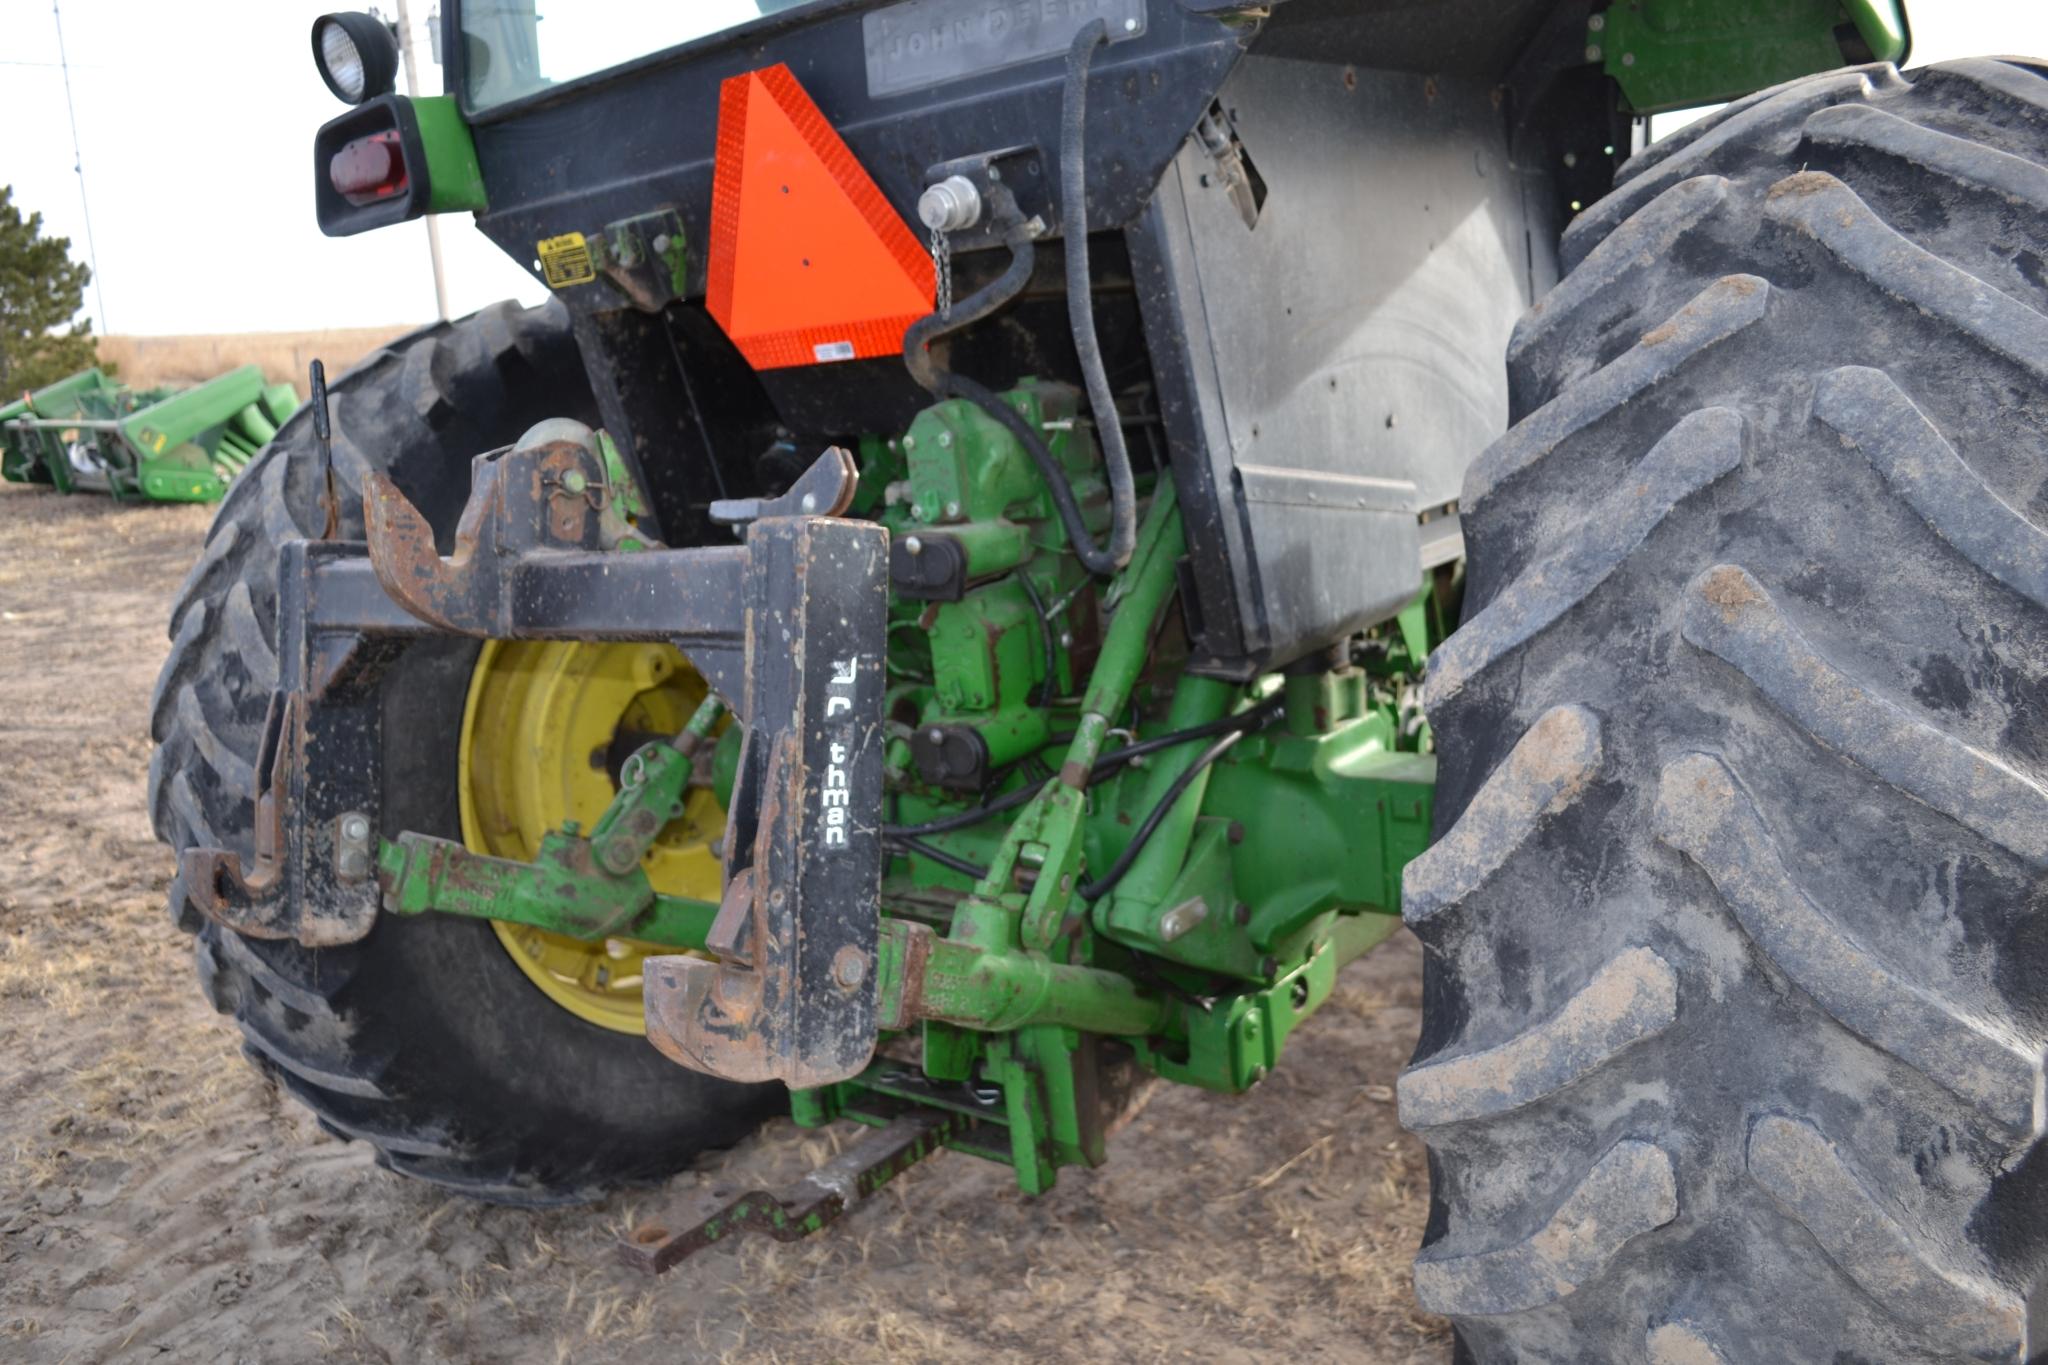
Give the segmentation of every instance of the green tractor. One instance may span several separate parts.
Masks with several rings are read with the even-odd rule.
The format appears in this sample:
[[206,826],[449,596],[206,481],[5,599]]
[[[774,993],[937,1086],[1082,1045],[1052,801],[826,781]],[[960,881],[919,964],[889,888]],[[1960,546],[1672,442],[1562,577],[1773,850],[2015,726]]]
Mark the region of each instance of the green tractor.
[[[462,210],[554,298],[427,328],[369,357],[295,415],[228,496],[177,606],[155,710],[151,801],[206,991],[282,1086],[393,1170],[492,1200],[546,1204],[672,1173],[778,1112],[871,1130],[792,1191],[708,1194],[626,1239],[623,1255],[652,1270],[747,1228],[800,1236],[937,1146],[1005,1162],[1027,1193],[1103,1156],[1119,1113],[1152,1077],[1234,1094],[1261,1084],[1343,967],[1406,923],[1426,947],[1423,1034],[1398,1102],[1431,1151],[1432,1208],[1414,1288],[1474,1361],[2022,1361],[2036,1355],[2048,1232],[2043,1076],[2048,990],[2048,67],[1988,58],[1904,73],[1906,17],[1888,0],[1024,0],[819,0],[639,7],[447,0],[444,95],[398,98],[389,30],[362,14],[318,20],[314,55],[348,110],[315,138],[316,210],[331,235]],[[1647,112],[1733,100],[1715,115],[1645,147]]]

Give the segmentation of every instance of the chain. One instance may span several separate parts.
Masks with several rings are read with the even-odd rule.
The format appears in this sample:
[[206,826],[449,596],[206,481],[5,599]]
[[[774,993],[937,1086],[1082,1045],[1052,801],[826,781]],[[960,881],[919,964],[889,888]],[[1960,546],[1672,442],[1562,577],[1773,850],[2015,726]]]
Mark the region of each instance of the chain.
[[936,311],[942,315],[949,313],[952,307],[953,295],[948,235],[942,230],[932,229],[930,236],[930,250],[934,266],[936,286]]

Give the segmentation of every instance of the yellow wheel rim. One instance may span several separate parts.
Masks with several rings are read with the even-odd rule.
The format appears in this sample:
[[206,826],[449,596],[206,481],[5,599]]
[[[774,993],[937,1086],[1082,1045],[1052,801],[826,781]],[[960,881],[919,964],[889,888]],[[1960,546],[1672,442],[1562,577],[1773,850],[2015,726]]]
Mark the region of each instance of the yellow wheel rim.
[[[543,834],[574,820],[588,831],[617,792],[611,773],[639,736],[672,735],[681,729],[706,694],[707,684],[679,651],[662,644],[491,641],[482,650],[468,691],[459,752],[460,811],[464,843],[473,851],[530,862]],[[643,957],[669,950],[622,938],[591,943],[509,922],[492,921],[499,941],[524,974],[554,1002],[585,1020],[621,1032],[645,1035],[641,990]],[[682,815],[665,827],[642,863],[654,888],[667,894],[716,901],[721,890],[721,866],[711,846],[724,830],[724,813],[711,790],[692,788]]]

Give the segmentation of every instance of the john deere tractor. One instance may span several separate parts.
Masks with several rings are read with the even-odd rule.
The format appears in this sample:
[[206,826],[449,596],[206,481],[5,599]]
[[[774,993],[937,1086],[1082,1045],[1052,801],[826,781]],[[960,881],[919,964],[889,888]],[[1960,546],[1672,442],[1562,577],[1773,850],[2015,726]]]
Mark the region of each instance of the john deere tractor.
[[[824,0],[658,6],[445,0],[445,95],[397,97],[390,31],[364,14],[320,19],[314,56],[348,110],[315,136],[315,204],[330,235],[461,211],[553,294],[414,333],[316,393],[230,491],[177,606],[155,711],[152,798],[205,989],[281,1085],[396,1171],[495,1200],[545,1204],[672,1172],[778,1112],[870,1131],[787,1193],[714,1196],[633,1233],[623,1252],[651,1270],[750,1227],[797,1236],[938,1146],[1006,1162],[1027,1193],[1094,1162],[1135,1092],[1159,1079],[1230,1093],[1259,1086],[1348,963],[1406,924],[1425,946],[1423,1034],[1398,1102],[1431,1151],[1432,1210],[1413,1285],[1474,1361],[2024,1361],[2043,1349],[2048,910],[2048,67],[1988,58],[1904,73],[1906,16],[1889,0]],[[1730,100],[1718,113],[1645,146],[1648,113]]]

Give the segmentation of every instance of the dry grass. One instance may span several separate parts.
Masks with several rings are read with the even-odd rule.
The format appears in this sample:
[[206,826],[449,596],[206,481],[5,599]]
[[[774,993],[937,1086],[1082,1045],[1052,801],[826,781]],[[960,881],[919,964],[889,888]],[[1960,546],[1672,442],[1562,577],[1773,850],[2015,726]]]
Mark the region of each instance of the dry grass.
[[164,336],[110,335],[99,340],[100,360],[117,364],[121,381],[137,387],[198,383],[252,362],[262,367],[267,382],[289,382],[304,395],[310,360],[320,358],[330,376],[338,376],[365,354],[412,329],[412,325],[289,332]]

